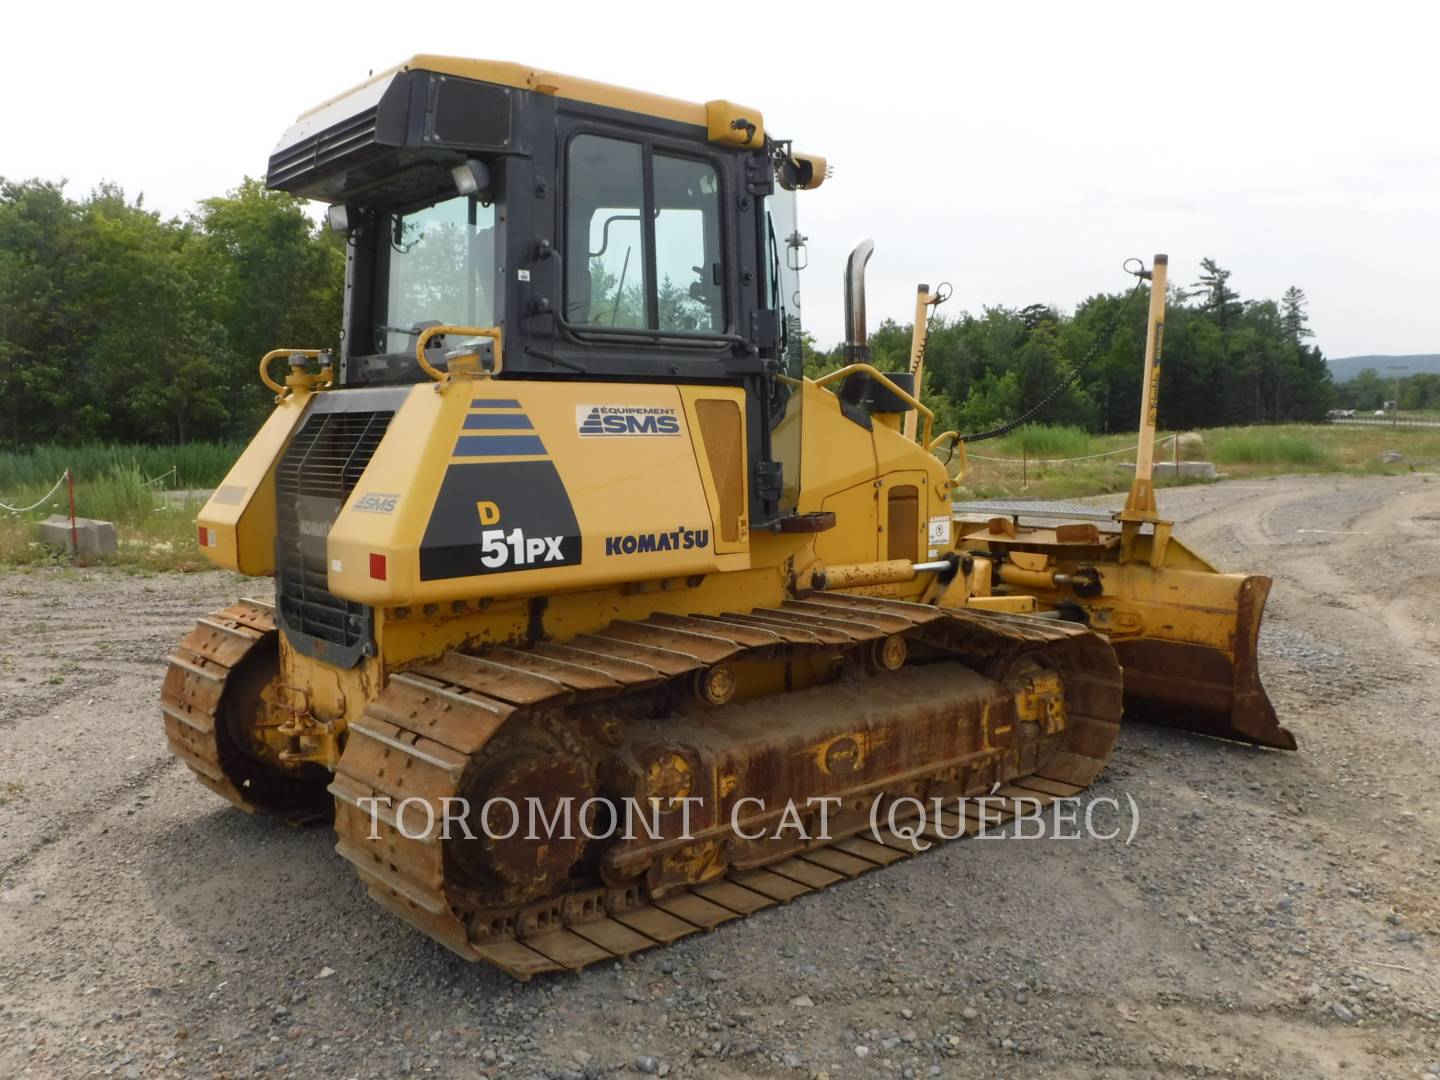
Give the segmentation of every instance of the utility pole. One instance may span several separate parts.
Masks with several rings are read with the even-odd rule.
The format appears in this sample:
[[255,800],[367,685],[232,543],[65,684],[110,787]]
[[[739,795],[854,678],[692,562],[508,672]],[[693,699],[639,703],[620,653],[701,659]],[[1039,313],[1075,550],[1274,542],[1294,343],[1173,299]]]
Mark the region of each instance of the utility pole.
[[1394,408],[1392,412],[1392,426],[1398,428],[1398,423],[1400,407],[1400,392],[1401,372],[1408,371],[1408,365],[1387,365],[1387,370],[1395,372],[1395,387]]

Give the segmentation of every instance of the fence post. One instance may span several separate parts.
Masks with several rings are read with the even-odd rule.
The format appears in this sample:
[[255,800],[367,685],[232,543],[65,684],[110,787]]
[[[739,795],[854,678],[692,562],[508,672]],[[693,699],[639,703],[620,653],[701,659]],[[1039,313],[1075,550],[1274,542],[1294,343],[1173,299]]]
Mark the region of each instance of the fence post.
[[73,471],[67,467],[66,476],[68,493],[71,528],[72,554],[78,558],[78,531],[75,504],[75,491],[73,475]]

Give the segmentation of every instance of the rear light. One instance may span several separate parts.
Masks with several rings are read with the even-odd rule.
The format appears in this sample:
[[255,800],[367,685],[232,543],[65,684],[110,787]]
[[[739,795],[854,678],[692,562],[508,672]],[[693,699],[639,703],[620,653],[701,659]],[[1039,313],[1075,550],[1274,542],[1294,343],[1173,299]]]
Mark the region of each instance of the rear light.
[[209,528],[202,525],[197,527],[197,533],[199,546],[204,547],[216,547],[217,541],[215,530]]
[[387,577],[387,563],[386,556],[382,554],[371,553],[369,556],[369,574],[372,579],[384,581]]

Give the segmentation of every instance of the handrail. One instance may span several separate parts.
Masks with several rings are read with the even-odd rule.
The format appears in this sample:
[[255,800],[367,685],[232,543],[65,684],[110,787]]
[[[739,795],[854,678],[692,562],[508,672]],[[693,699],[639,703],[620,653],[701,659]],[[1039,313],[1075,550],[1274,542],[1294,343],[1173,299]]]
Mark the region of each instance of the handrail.
[[813,381],[816,386],[823,386],[855,372],[863,372],[874,378],[884,387],[916,410],[924,419],[924,426],[922,430],[922,445],[927,452],[932,449],[934,442],[931,438],[934,420],[934,413],[911,393],[901,388],[883,373],[866,363],[854,363],[828,373]]
[[298,354],[313,359],[328,351],[323,349],[278,348],[270,350],[261,359],[259,365],[260,377],[265,386],[278,396],[284,395],[289,387],[276,382],[269,375],[268,368],[273,359],[280,356],[289,356]]
[[498,371],[500,356],[501,332],[496,326],[483,328],[441,325],[428,327],[421,331],[417,340],[416,357],[421,369],[435,381],[442,383],[449,379],[449,373],[441,371],[430,363],[425,355],[426,346],[431,338],[446,334],[464,335],[473,337],[480,336],[491,338],[495,343],[495,358]]
[[947,439],[953,439],[950,456],[942,462],[949,474],[949,468],[957,451],[960,457],[959,467],[955,474],[955,478],[964,474],[968,471],[968,458],[965,441],[961,437],[958,431],[952,429],[935,436],[927,449],[932,450],[937,447]]

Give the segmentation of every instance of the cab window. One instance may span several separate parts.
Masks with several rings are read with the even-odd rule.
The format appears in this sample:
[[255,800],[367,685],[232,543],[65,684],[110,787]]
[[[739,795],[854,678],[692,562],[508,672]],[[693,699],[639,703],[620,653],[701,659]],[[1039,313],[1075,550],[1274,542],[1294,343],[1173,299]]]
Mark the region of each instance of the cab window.
[[642,143],[585,133],[571,139],[567,153],[566,284],[565,311],[568,322],[589,327],[638,328],[681,333],[715,333],[725,330],[724,273],[722,254],[719,175],[711,163],[652,150]]
[[644,203],[643,156],[641,144],[582,133],[571,142],[568,155],[569,192],[566,318],[572,322],[597,326],[642,327],[647,325],[646,295],[648,291],[643,245],[642,215]]

